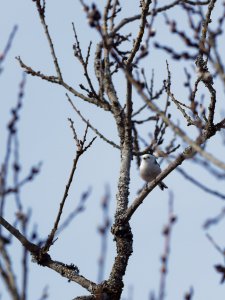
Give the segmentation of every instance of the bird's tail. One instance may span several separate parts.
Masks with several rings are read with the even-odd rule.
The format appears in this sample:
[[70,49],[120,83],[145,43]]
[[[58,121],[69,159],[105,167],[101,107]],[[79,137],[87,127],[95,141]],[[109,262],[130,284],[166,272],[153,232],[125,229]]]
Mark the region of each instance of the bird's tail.
[[159,185],[160,189],[163,190],[168,188],[168,187],[164,182],[160,182]]

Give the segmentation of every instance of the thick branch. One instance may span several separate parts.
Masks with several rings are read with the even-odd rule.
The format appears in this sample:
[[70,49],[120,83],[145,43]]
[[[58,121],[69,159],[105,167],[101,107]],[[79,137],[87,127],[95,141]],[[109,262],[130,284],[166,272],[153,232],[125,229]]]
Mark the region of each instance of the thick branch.
[[49,255],[48,254],[44,254],[42,249],[36,245],[27,240],[25,236],[18,230],[10,224],[2,217],[0,215],[0,224],[7,230],[15,237],[19,240],[24,247],[31,253],[33,257],[33,261],[43,266],[45,266],[55,271],[61,275],[62,276],[68,279],[77,283],[89,291],[89,292],[94,293],[96,289],[97,285],[79,274],[79,271],[77,267],[73,265],[66,265],[62,263],[57,261],[53,261]]
[[25,248],[30,252],[35,254],[39,252],[39,247],[36,245],[28,241],[25,236],[21,234],[19,230],[18,230],[9,223],[1,216],[0,217],[0,224],[14,236],[18,239]]

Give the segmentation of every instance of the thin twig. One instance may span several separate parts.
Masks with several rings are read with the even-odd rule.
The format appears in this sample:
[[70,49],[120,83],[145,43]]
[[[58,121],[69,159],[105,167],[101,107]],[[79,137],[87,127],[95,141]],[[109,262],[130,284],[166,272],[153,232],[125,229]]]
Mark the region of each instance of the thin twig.
[[206,233],[206,236],[211,243],[218,252],[223,256],[225,255],[225,253],[223,249],[216,243],[212,236],[208,233]]
[[193,177],[182,169],[180,168],[176,168],[176,172],[177,170],[184,178],[188,180],[199,188],[206,192],[221,199],[225,200],[225,195],[221,193],[216,190],[211,189],[207,186],[200,182],[200,181]]
[[208,230],[212,225],[217,225],[223,218],[224,220],[225,214],[225,207],[223,207],[223,208],[219,214],[218,214],[214,217],[208,218],[205,222],[204,221],[203,228]]
[[[86,146],[85,145],[86,138],[87,132],[89,125],[87,125],[84,135],[82,140],[78,140],[76,133],[74,136],[77,144],[77,148],[76,155],[73,161],[73,164],[69,177],[64,193],[55,222],[51,232],[49,235],[43,248],[44,253],[47,253],[54,242],[54,238],[58,227],[61,216],[62,215],[64,206],[69,193],[70,188],[73,180],[74,174],[76,170],[79,159],[84,152],[91,146],[94,141],[96,137],[94,137],[90,143]],[[71,128],[72,127],[74,133],[75,130],[72,122]]]
[[120,147],[114,142],[108,139],[102,134],[92,125],[90,123],[87,119],[85,119],[81,113],[76,107],[72,101],[68,94],[66,94],[68,100],[72,107],[78,115],[82,120],[85,123],[89,125],[89,126],[99,137],[112,146],[118,149],[120,149]]
[[[12,45],[12,43],[14,39],[15,35],[17,31],[18,27],[19,26],[15,25],[12,30],[8,38],[8,40],[4,49],[2,53],[0,53],[0,67],[1,65],[2,63],[6,57]],[[1,67],[0,70],[0,74],[2,70],[1,71]]]
[[76,216],[85,210],[85,203],[90,195],[91,191],[91,188],[87,188],[89,189],[81,195],[79,202],[77,206],[66,218],[63,222],[58,228],[57,233],[56,232],[57,238],[61,233],[62,231],[66,229],[69,225],[75,218]]
[[110,196],[109,189],[110,188],[106,187],[106,192],[101,202],[101,205],[103,213],[103,225],[99,226],[98,229],[99,233],[101,237],[101,249],[100,256],[98,262],[99,267],[98,268],[98,281],[99,283],[103,281],[104,277],[105,268],[107,251],[107,239],[109,231],[110,226],[109,209],[109,204]]
[[59,81],[63,81],[62,74],[59,65],[57,57],[55,51],[53,43],[49,32],[48,25],[46,24],[45,17],[45,0],[42,7],[41,4],[41,0],[37,0],[35,1],[36,3],[37,11],[38,11],[41,22],[41,23],[43,26],[45,34],[47,38],[47,39],[50,49],[54,64],[57,75],[57,77]]
[[160,277],[159,294],[157,299],[160,300],[164,300],[166,295],[166,280],[168,272],[168,267],[169,259],[171,244],[171,237],[173,226],[178,218],[174,215],[173,208],[173,195],[174,194],[170,193],[169,200],[168,223],[166,225],[163,230],[163,234],[165,238],[164,245],[164,251],[162,256],[161,257],[162,266],[161,267]]
[[135,40],[133,47],[129,56],[126,62],[126,65],[129,67],[133,61],[134,58],[136,54],[140,47],[141,42],[145,31],[145,27],[147,19],[147,16],[149,11],[149,7],[152,1],[153,0],[142,1],[142,9],[140,27],[139,29],[137,38]]

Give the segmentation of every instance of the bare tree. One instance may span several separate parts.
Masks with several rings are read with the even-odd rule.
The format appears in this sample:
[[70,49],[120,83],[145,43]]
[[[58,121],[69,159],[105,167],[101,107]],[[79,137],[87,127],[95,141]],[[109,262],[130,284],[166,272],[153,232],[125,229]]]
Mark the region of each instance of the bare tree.
[[[124,285],[124,278],[133,249],[133,237],[130,221],[139,207],[155,187],[174,170],[178,170],[183,177],[201,189],[221,199],[225,199],[225,195],[221,192],[205,185],[203,181],[197,179],[184,171],[182,167],[184,161],[189,160],[213,176],[224,179],[225,160],[208,150],[208,141],[215,139],[225,129],[225,118],[221,116],[217,89],[215,84],[216,80],[225,87],[225,76],[223,62],[218,43],[222,36],[225,17],[224,7],[217,0],[199,1],[177,0],[165,5],[156,0],[140,0],[139,14],[119,19],[123,5],[117,0],[107,0],[103,8],[96,3],[91,5],[79,0],[91,29],[97,31],[100,39],[96,42],[90,42],[88,49],[83,50],[79,40],[79,28],[72,24],[74,36],[73,54],[83,68],[84,79],[78,87],[71,86],[64,79],[45,15],[47,9],[45,1],[33,0],[48,42],[56,74],[50,75],[36,70],[25,62],[26,58],[17,57],[20,66],[26,73],[62,87],[66,92],[66,98],[74,111],[87,126],[82,139],[78,138],[73,119],[69,120],[77,150],[75,155],[62,200],[51,231],[45,240],[41,241],[27,234],[27,224],[30,219],[30,212],[24,212],[19,196],[22,186],[31,181],[40,170],[40,165],[33,167],[27,177],[19,181],[18,176],[20,169],[18,160],[17,129],[18,114],[22,106],[24,79],[21,83],[17,106],[12,111],[12,117],[8,126],[8,138],[5,157],[2,162],[0,178],[1,186],[0,193],[1,197],[0,238],[1,258],[6,265],[0,264],[1,276],[13,299],[27,299],[26,292],[27,265],[28,253],[32,255],[32,261],[53,270],[62,276],[86,289],[89,295],[77,297],[74,299],[120,299]],[[87,194],[82,198],[77,210],[71,214],[65,223],[60,224],[64,206],[69,194],[78,163],[90,148],[97,136],[120,153],[120,172],[117,185],[116,204],[111,231],[116,244],[116,254],[108,278],[103,278],[104,256],[106,251],[105,236],[110,223],[108,212],[108,190],[102,202],[105,223],[99,229],[102,236],[102,252],[100,257],[99,282],[95,282],[81,275],[78,266],[65,264],[52,259],[49,252],[57,237],[59,231],[64,229],[77,212],[82,210]],[[173,78],[170,63],[165,61],[164,79],[159,90],[155,89],[154,73],[150,74],[148,70],[144,68],[146,61],[151,60],[151,50],[153,46],[171,56],[171,61],[187,64],[184,73],[187,79],[179,84],[184,85],[185,95],[183,99],[179,99],[174,93]],[[135,160],[139,168],[141,155],[151,153],[168,162],[168,166],[158,175],[156,179],[141,189],[134,200],[129,198],[131,161]],[[80,100],[95,106],[113,118],[117,131],[119,143],[108,137],[94,127],[93,120],[88,120],[83,112],[78,110],[75,102]],[[151,294],[151,299],[165,299],[166,278],[170,247],[171,230],[176,218],[173,212],[173,195],[170,193],[169,218],[168,223],[164,229],[165,245],[162,257],[161,275],[158,295]],[[24,249],[23,289],[21,294],[15,283],[15,275],[6,246],[12,236],[19,240]],[[177,39],[182,41],[184,49],[179,52],[171,44],[164,45],[153,24],[164,13],[165,25]],[[16,223],[11,225],[5,217],[6,196],[15,195],[18,211]],[[189,32],[184,31],[174,18],[168,15],[176,9],[187,15],[189,23]],[[126,85],[126,94],[123,99],[118,96],[116,78],[118,72]],[[15,159],[13,170],[14,180],[13,186],[8,186],[9,159]],[[135,37],[130,35],[129,25],[134,22],[139,22],[139,29]],[[142,139],[140,127],[143,123],[150,131],[149,136]],[[213,13],[216,5],[223,7],[220,17],[214,20]],[[208,220],[205,226],[218,222],[224,215],[224,211],[213,220]],[[225,277],[225,266],[217,265],[215,269]],[[93,131],[96,136],[87,142],[88,131]],[[193,289],[185,294],[185,299],[192,299]],[[94,61],[90,61],[92,48],[95,48]],[[90,67],[94,70],[95,78],[90,71]],[[224,256],[224,250],[219,252]],[[12,145],[15,150],[12,154]],[[11,236],[6,236],[7,231]]]

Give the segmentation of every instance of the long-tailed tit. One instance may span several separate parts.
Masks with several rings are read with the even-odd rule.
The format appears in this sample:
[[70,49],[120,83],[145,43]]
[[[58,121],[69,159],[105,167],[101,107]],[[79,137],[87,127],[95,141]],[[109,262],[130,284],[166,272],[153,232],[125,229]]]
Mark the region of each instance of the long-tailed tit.
[[[155,156],[150,154],[146,154],[142,156],[142,158],[140,166],[140,174],[141,178],[147,182],[151,182],[152,181],[161,173],[161,169],[160,166],[156,160]],[[169,188],[163,182],[159,182],[159,184],[158,184],[161,190],[164,190],[165,188]]]

